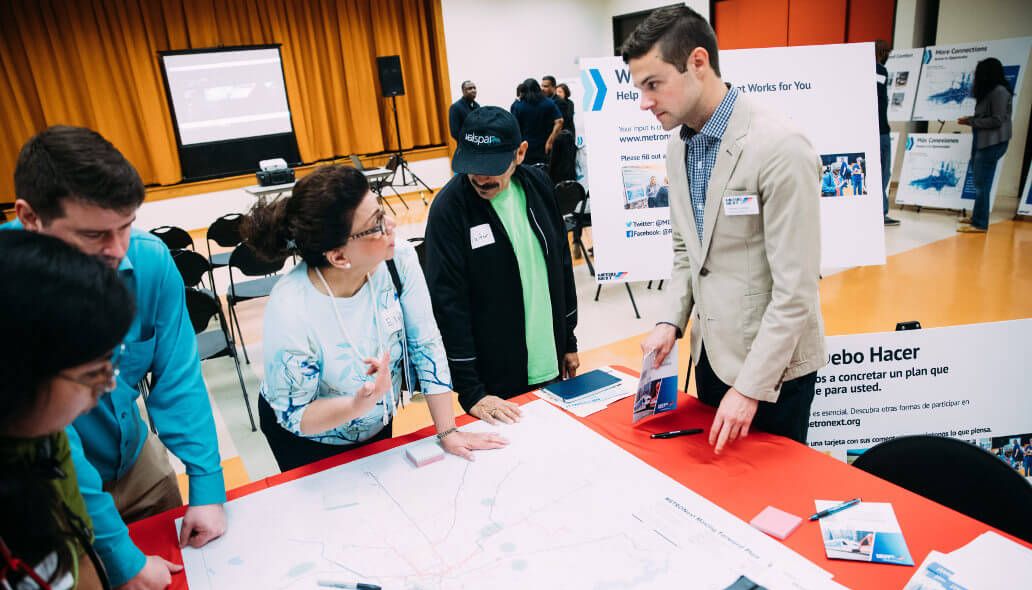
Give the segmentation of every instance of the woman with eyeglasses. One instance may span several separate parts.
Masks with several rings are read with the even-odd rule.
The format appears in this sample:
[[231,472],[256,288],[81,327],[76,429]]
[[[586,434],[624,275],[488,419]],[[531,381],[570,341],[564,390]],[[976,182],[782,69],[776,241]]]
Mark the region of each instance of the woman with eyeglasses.
[[8,368],[0,382],[0,588],[24,589],[107,588],[107,581],[92,549],[92,526],[74,471],[65,428],[114,387],[120,345],[133,319],[133,301],[115,270],[58,239],[34,232],[4,231],[0,233],[0,320],[6,334],[0,341],[0,357]]
[[414,248],[406,241],[395,243],[395,221],[384,213],[361,171],[332,164],[319,168],[296,183],[291,197],[255,206],[240,227],[245,240],[260,257],[277,261],[295,252],[303,260],[275,285],[265,311],[263,340],[265,371],[259,399],[260,424],[281,470],[285,471],[391,436],[391,422],[402,401],[402,376],[408,384],[418,383],[425,394],[441,445],[447,452],[472,460],[473,450],[497,448],[507,444],[499,435],[465,433],[455,428],[449,368],[424,279]]

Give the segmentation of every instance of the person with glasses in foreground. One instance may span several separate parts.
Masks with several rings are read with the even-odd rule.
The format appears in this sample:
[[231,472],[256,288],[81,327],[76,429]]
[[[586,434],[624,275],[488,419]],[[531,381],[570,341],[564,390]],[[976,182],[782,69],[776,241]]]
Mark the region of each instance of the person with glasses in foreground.
[[122,341],[131,324],[134,306],[129,294],[114,270],[56,238],[34,233],[3,231],[0,240],[0,323],[8,333],[0,342],[0,356],[8,366],[0,385],[0,588],[106,588],[106,578],[93,550],[93,528],[71,458],[69,436],[76,437],[75,430],[65,428],[77,417],[96,406],[100,398],[115,388]]
[[[225,486],[209,396],[201,372],[195,336],[185,304],[185,286],[167,247],[158,237],[132,227],[145,194],[142,179],[130,162],[106,139],[91,129],[61,125],[50,127],[28,140],[20,151],[14,173],[16,220],[0,227],[5,230],[24,230],[54,236],[114,268],[134,297],[136,315],[124,340],[126,347],[116,388],[92,410],[75,419],[71,448],[81,490],[96,531],[97,549],[114,586],[126,590],[165,589],[182,567],[155,555],[145,555],[130,538],[126,524],[183,505],[180,489],[166,449],[184,463],[189,482],[189,501],[179,534],[180,546],[202,547],[226,531]],[[146,377],[151,389],[143,403],[158,435],[153,435],[139,412],[140,384]]]
[[474,450],[500,448],[508,442],[497,434],[471,434],[455,429],[449,368],[415,250],[407,241],[395,243],[395,220],[384,213],[362,173],[352,168],[332,165],[321,167],[297,182],[291,197],[256,205],[240,226],[245,242],[262,258],[277,261],[296,253],[303,260],[275,285],[265,311],[263,343],[265,370],[259,401],[260,425],[281,470],[285,471],[391,436],[391,422],[403,399],[402,380],[422,386],[443,450],[472,461]]

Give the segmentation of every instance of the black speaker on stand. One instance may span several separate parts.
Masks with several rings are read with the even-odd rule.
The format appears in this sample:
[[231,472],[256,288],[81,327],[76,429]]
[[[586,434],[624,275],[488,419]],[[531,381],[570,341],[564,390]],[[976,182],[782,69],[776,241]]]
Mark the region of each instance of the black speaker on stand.
[[[401,140],[400,125],[397,112],[396,97],[405,94],[403,78],[399,55],[377,57],[377,66],[382,96],[391,98],[396,132],[397,150],[391,158],[395,159],[396,168],[401,170],[401,186],[422,185],[428,193],[432,193],[430,187],[417,176],[409,167],[404,157]],[[420,194],[424,204],[428,204],[426,197]],[[407,175],[413,177],[410,183]]]

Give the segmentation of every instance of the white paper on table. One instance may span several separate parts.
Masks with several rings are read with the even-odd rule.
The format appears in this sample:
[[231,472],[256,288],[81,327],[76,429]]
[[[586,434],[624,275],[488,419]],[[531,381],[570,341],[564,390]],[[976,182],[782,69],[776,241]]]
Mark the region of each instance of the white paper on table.
[[1032,551],[996,533],[989,531],[981,535],[966,545],[948,554],[932,551],[903,590],[1008,590],[1028,586],[1028,573],[1032,567]]

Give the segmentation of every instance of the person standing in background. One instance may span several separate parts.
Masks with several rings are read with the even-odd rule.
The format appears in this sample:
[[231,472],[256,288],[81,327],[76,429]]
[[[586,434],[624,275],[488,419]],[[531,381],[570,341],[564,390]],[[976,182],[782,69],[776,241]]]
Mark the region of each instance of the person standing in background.
[[975,115],[958,118],[957,124],[972,126],[973,134],[971,163],[976,194],[975,202],[969,224],[961,222],[956,231],[963,233],[983,233],[987,232],[991,210],[990,194],[998,163],[1005,153],[1012,135],[1012,122],[1013,90],[1005,77],[1002,63],[997,58],[988,58],[977,63],[975,71],[972,92],[976,100]]
[[553,100],[544,95],[541,87],[535,79],[529,77],[521,85],[523,92],[519,99],[513,102],[509,111],[516,117],[523,139],[529,144],[524,163],[530,165],[547,162],[555,138],[563,127],[563,116]]
[[557,84],[554,76],[547,75],[542,77],[541,86],[543,94],[554,101],[563,117],[563,123],[562,130],[570,131],[575,140],[576,136],[574,122],[574,106],[572,100],[570,100],[570,92],[569,87],[565,84]]
[[889,206],[888,189],[892,166],[891,157],[891,129],[887,120],[888,97],[888,72],[885,65],[891,50],[889,44],[883,40],[877,40],[875,44],[878,112],[880,143],[880,158],[882,181],[883,218],[885,226],[900,226],[900,221],[888,216]]
[[461,84],[462,96],[449,107],[449,123],[450,135],[454,140],[459,141],[459,134],[466,117],[474,110],[480,106],[476,101],[477,91],[477,87],[472,81],[466,80]]

